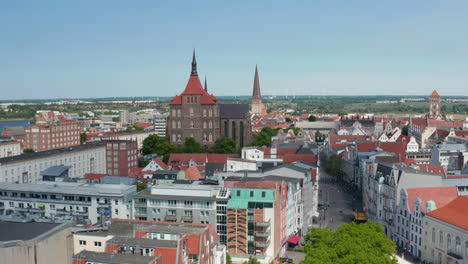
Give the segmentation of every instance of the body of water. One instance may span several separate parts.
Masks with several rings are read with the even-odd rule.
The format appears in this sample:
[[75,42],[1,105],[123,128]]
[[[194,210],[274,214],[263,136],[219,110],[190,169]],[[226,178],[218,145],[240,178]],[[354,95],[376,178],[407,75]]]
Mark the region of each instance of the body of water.
[[0,135],[2,132],[4,127],[19,126],[28,127],[30,122],[29,120],[20,120],[18,121],[0,121]]

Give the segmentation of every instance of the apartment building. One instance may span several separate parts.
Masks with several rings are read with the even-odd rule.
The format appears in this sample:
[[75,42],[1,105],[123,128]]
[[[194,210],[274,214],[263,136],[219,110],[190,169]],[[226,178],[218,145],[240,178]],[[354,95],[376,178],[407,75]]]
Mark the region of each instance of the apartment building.
[[130,172],[130,168],[138,166],[138,149],[136,141],[128,140],[105,140],[104,143],[106,147],[106,170],[108,175],[113,176],[128,176]]
[[63,182],[45,182],[38,184],[22,184],[0,183],[0,220],[26,220],[40,222],[81,222],[95,224],[107,218],[119,218],[126,219],[131,218],[131,207],[130,203],[134,194],[136,193],[136,186],[132,185],[102,184],[90,184]]
[[106,140],[133,140],[137,142],[137,146],[139,151],[142,149],[143,145],[143,140],[147,138],[149,135],[157,133],[154,131],[136,131],[134,132],[118,133],[108,134],[106,135],[101,139]]
[[166,136],[167,122],[168,114],[155,114],[153,117],[154,127],[157,135],[161,137],[165,137]]
[[461,264],[468,263],[468,224],[466,212],[468,212],[468,198],[460,196],[444,206],[430,212],[424,217],[423,224],[423,230],[424,236],[422,244],[422,260],[427,263],[448,264]]
[[45,151],[49,150],[58,149],[80,145],[80,130],[76,121],[66,121],[62,122],[58,121],[56,123],[46,124],[38,124],[32,125],[28,128],[25,129],[26,134],[24,148],[27,149],[32,149],[36,151]]
[[[82,263],[149,263],[154,264],[179,263],[196,264],[194,263],[214,264],[217,257],[218,237],[213,227],[207,224],[197,224],[132,220],[113,219],[109,226],[107,226],[101,230],[84,230],[73,235],[75,254],[73,258],[75,264]],[[128,262],[117,262],[117,258],[127,261]],[[225,263],[225,256],[224,258],[221,263]],[[112,258],[114,262],[109,262]]]
[[18,141],[2,141],[4,142],[0,142],[0,158],[8,157],[13,156],[20,155],[22,152],[21,147],[21,143]]
[[227,232],[226,208],[230,194],[229,189],[214,185],[175,184],[161,184],[138,193],[133,199],[133,213],[134,219],[144,220],[208,224],[212,224],[216,229],[222,244],[226,244]]
[[81,145],[73,147],[46,151],[42,152],[28,153],[16,156],[0,158],[0,182],[19,183],[35,183],[42,180],[41,171],[53,166],[69,166],[69,178],[81,178],[87,173],[106,173],[106,147],[101,144],[90,144],[88,145]]

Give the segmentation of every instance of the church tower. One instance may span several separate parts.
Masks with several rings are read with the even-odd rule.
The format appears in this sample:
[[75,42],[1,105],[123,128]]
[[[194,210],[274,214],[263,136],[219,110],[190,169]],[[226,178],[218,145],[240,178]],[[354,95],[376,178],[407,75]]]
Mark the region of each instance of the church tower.
[[251,108],[252,114],[257,115],[262,115],[267,113],[266,108],[262,101],[260,89],[259,77],[258,72],[258,68],[256,65],[255,73],[253,91],[252,100],[252,104]]
[[434,90],[431,94],[429,98],[430,107],[429,112],[429,117],[437,119],[442,117],[440,100],[440,96],[436,90]]

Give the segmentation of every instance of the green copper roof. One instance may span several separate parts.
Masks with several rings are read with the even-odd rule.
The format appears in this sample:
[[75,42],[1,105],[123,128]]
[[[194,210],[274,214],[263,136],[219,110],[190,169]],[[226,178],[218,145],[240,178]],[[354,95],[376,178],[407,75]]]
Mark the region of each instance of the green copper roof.
[[273,203],[275,199],[275,189],[248,188],[231,188],[231,197],[227,204],[227,208],[234,209],[248,209],[249,202]]

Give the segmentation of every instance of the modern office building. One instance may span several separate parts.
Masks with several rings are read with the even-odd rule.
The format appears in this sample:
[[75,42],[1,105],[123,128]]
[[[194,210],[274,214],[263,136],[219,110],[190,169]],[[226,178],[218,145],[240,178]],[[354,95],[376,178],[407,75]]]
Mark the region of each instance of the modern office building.
[[178,184],[163,184],[154,186],[135,195],[133,199],[133,213],[134,219],[144,220],[161,221],[191,223],[212,224],[215,228],[220,237],[220,243],[226,243],[226,207],[230,194],[229,189],[214,185]]
[[39,184],[22,184],[0,183],[0,220],[18,220],[44,222],[80,222],[84,223],[95,224],[107,218],[118,218],[127,219],[131,218],[131,201],[136,191],[136,185],[110,184],[89,184],[65,182],[44,182]]
[[132,140],[105,140],[104,143],[106,146],[106,170],[108,175],[113,176],[128,176],[130,172],[130,168],[138,166],[138,151],[137,142]]
[[28,153],[16,156],[0,158],[0,182],[19,183],[35,183],[42,180],[41,172],[52,166],[69,166],[69,178],[81,178],[87,173],[106,173],[106,150],[104,145],[100,144],[90,144],[88,145],[82,145],[61,149],[52,150],[40,152]]

